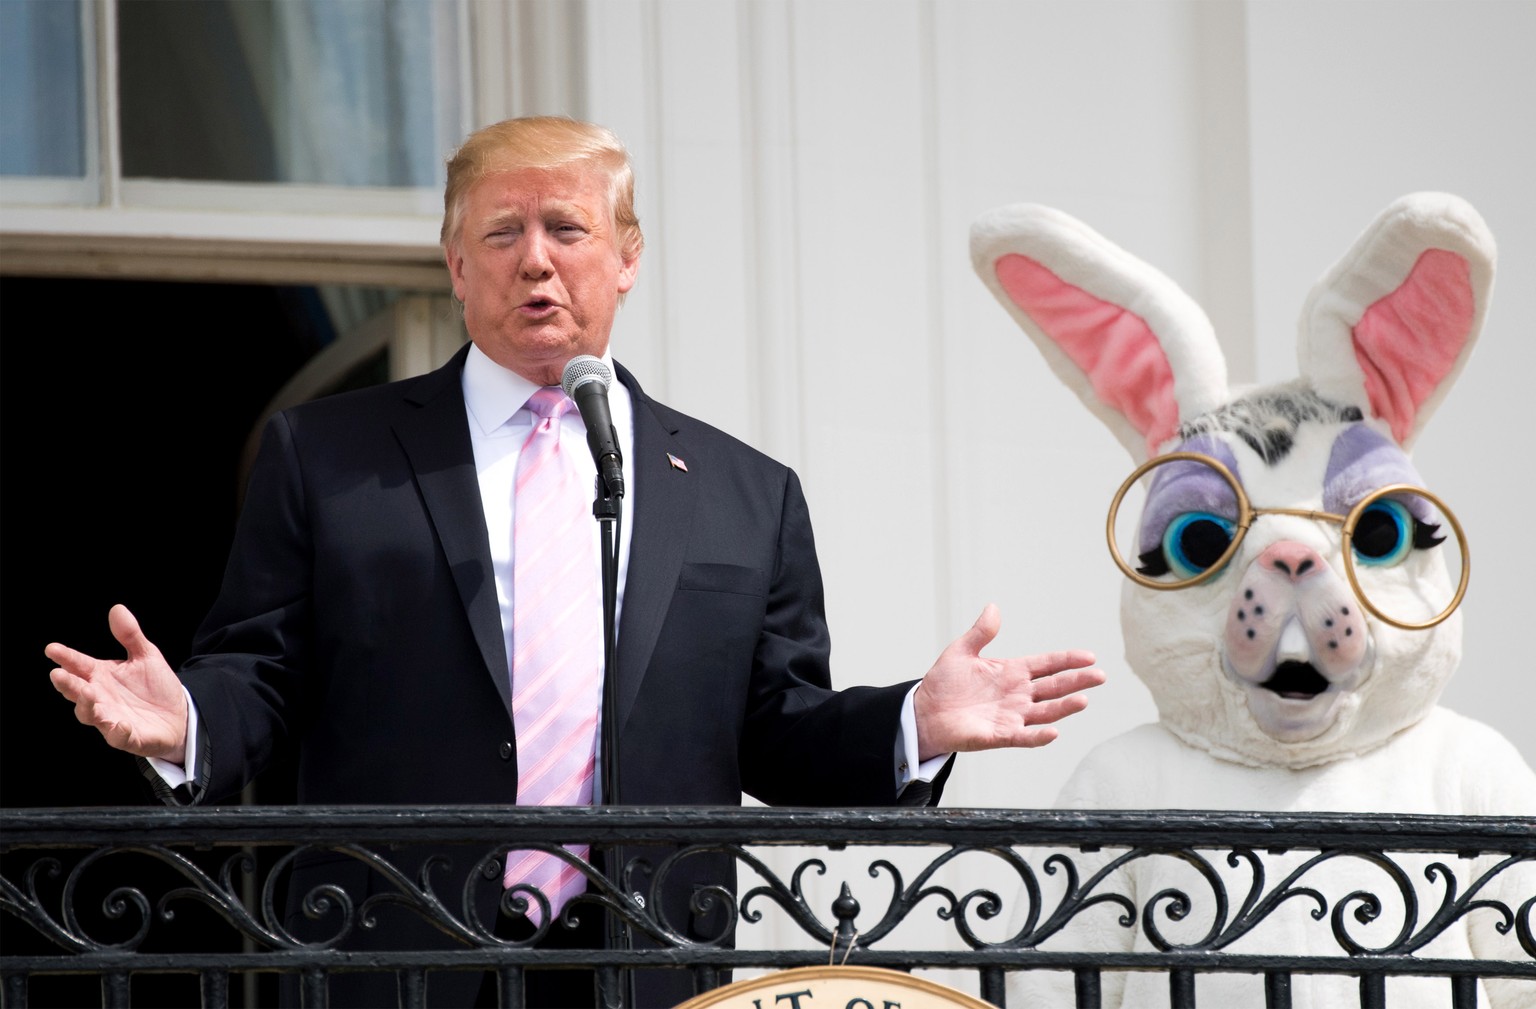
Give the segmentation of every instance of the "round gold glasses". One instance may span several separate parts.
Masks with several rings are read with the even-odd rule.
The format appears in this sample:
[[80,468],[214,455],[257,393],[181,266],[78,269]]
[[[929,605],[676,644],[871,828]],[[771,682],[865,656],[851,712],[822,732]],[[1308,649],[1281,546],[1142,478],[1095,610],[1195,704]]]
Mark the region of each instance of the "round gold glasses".
[[[1176,452],[1152,458],[1135,469],[1114,494],[1106,524],[1106,538],[1114,561],[1127,578],[1146,588],[1162,591],[1192,587],[1215,578],[1235,556],[1255,519],[1262,515],[1289,515],[1340,525],[1345,574],[1356,597],[1369,613],[1392,626],[1412,630],[1430,629],[1447,619],[1462,603],[1470,576],[1470,560],[1465,534],[1455,515],[1436,494],[1405,483],[1381,487],[1354,505],[1346,516],[1308,509],[1254,508],[1236,477],[1224,463],[1202,453]],[[1169,571],[1155,576],[1139,570],[1126,559],[1121,540],[1140,536],[1142,531],[1119,532],[1119,516],[1126,497],[1144,476],[1153,474],[1147,485],[1155,490],[1164,477],[1195,475],[1194,484],[1204,484],[1203,499],[1210,504],[1212,481],[1204,476],[1207,469],[1231,491],[1230,501],[1222,496],[1220,512],[1199,509],[1198,504],[1169,523],[1174,541],[1167,530],[1157,530],[1161,554],[1180,553],[1177,535],[1193,526],[1201,537],[1198,562],[1168,565]],[[1459,549],[1459,576],[1450,568],[1457,586],[1446,603],[1440,580],[1404,563],[1415,548],[1441,541],[1417,542],[1422,522],[1438,513],[1453,530]],[[1206,468],[1173,470],[1162,468],[1177,464]],[[1131,556],[1144,557],[1142,550],[1133,548]],[[1361,566],[1368,570],[1362,582]],[[1447,563],[1458,560],[1446,554]],[[1222,537],[1231,538],[1220,548]]]

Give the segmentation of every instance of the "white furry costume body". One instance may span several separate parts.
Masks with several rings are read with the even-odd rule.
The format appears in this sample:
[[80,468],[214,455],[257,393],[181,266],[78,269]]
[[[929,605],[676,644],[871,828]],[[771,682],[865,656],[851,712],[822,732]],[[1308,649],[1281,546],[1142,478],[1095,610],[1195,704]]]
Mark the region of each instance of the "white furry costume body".
[[1064,808],[1337,811],[1418,815],[1454,813],[1472,816],[1531,815],[1536,808],[1536,781],[1512,743],[1486,725],[1437,706],[1426,717],[1370,752],[1339,762],[1297,770],[1276,767],[1258,768],[1229,762],[1184,744],[1161,725],[1145,724],[1097,746],[1082,762],[1059,794],[1058,804]]
[[[1098,746],[1086,757],[1060,794],[1058,804],[1066,808],[1333,811],[1404,814],[1529,815],[1536,807],[1536,781],[1511,743],[1486,725],[1438,707],[1421,720],[1368,753],[1300,770],[1239,765],[1186,745],[1160,725],[1144,725]],[[1230,952],[1282,951],[1295,955],[1338,956],[1342,953],[1325,922],[1309,919],[1307,902],[1293,901],[1293,907],[1264,921],[1249,944],[1235,943]],[[1417,953],[1420,957],[1517,960],[1525,958],[1513,935],[1498,934],[1493,913],[1474,912]],[[1345,860],[1303,877],[1335,900],[1360,886],[1389,899],[1397,891],[1385,875],[1358,860]],[[1262,978],[1248,975],[1202,975],[1197,982],[1197,1005],[1220,1008],[1264,1005]],[[1355,978],[1295,974],[1290,981],[1294,1007],[1358,1006],[1360,988]],[[1104,976],[1104,1006],[1145,1007],[1169,1004],[1167,978],[1159,973]],[[1077,925],[1063,940],[1071,947],[1152,950],[1144,935],[1117,926],[1106,913]],[[1180,886],[1198,900],[1204,888],[1164,859],[1137,865],[1123,891],[1142,903],[1167,886]],[[1445,979],[1390,979],[1387,985],[1388,1004],[1396,1009],[1444,1009],[1451,991]],[[1016,977],[1009,1004],[1025,1006],[1048,991],[1053,998],[1042,1005],[1070,1005],[1071,982],[1063,976]],[[1536,1007],[1536,984],[1495,980],[1484,985],[1477,1004],[1498,1007]],[[1500,875],[1498,893],[1513,908],[1536,893],[1536,866],[1526,865]],[[1398,856],[1397,863],[1412,872],[1421,909],[1438,907],[1442,888],[1427,883],[1423,869],[1434,859]],[[1402,921],[1390,906],[1374,929],[1356,925],[1358,938],[1366,945],[1385,945]],[[1492,867],[1494,860],[1450,861],[1463,883]],[[1276,881],[1304,855],[1266,858],[1268,874]],[[1246,876],[1229,875],[1233,893],[1246,893]]]
[[[1240,495],[1203,463],[1181,461],[1151,477],[1136,544],[1147,580],[1207,579],[1170,592],[1127,580],[1121,615],[1129,664],[1151,689],[1161,720],[1104,743],[1086,758],[1059,796],[1063,807],[1364,812],[1397,814],[1536,815],[1536,776],[1511,744],[1489,728],[1436,706],[1462,654],[1460,613],[1424,630],[1395,626],[1359,605],[1349,579],[1352,570],[1370,599],[1413,611],[1424,596],[1452,597],[1444,516],[1422,495],[1394,505],[1401,542],[1384,557],[1371,554],[1331,519],[1374,501],[1377,489],[1404,484],[1423,487],[1406,452],[1467,361],[1486,313],[1494,272],[1494,240],[1475,210],[1454,196],[1421,192],[1390,205],[1314,289],[1301,315],[1299,381],[1234,395],[1209,321],[1169,279],[1059,211],[1031,205],[1006,206],[979,218],[972,231],[972,259],[983,281],[1042,351],[1051,367],[1141,462],[1179,450],[1215,459],[1233,473]],[[1128,863],[1119,891],[1135,898],[1145,918],[1127,929],[1108,904],[1080,917],[1051,949],[1149,949],[1146,902],[1168,886],[1199,893],[1174,859]],[[1314,920],[1304,900],[1293,900],[1227,950],[1343,956],[1327,920]],[[1529,959],[1492,910],[1474,909],[1416,954],[1427,957]],[[1387,876],[1361,858],[1321,863],[1307,879],[1335,908],[1357,888],[1381,892]],[[1168,979],[1158,973],[1105,974],[1105,1006],[1166,1006]],[[1349,976],[1297,975],[1290,982],[1294,1006],[1359,1005],[1359,983]],[[1263,1004],[1263,981],[1257,976],[1201,974],[1197,1004],[1221,1007]],[[1178,532],[1191,517],[1225,529],[1233,552],[1189,566]],[[1014,974],[1010,1003],[1071,1005],[1069,976]],[[1536,899],[1536,864],[1498,873],[1485,894],[1515,912]],[[1387,984],[1389,1005],[1449,1005],[1447,979],[1393,978]],[[1536,982],[1489,982],[1479,1004],[1536,1006]],[[1445,878],[1425,856],[1412,873],[1421,909],[1440,907]],[[1396,933],[1389,907],[1357,937],[1366,948],[1387,947]],[[1265,860],[1272,880],[1311,856],[1291,851]],[[1263,513],[1237,533],[1241,495]],[[1198,938],[1202,926],[1165,919],[1160,928]],[[1465,887],[1466,871],[1490,863],[1452,859]]]

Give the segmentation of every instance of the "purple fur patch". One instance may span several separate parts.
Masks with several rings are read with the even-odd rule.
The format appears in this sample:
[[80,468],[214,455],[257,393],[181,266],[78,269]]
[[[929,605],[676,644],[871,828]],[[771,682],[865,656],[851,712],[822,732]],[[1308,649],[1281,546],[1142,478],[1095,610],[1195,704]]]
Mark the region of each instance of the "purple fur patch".
[[[1393,440],[1363,424],[1356,424],[1345,429],[1334,442],[1325,476],[1323,503],[1325,510],[1340,515],[1347,514],[1354,505],[1376,490],[1389,484],[1404,483],[1422,487],[1423,481],[1407,456]],[[1426,499],[1415,496],[1403,499],[1411,512],[1420,522],[1439,523],[1441,517]]]
[[[1158,549],[1166,528],[1180,515],[1189,512],[1208,512],[1236,522],[1238,515],[1237,499],[1228,483],[1211,467],[1195,461],[1179,460],[1157,467],[1143,512],[1138,538],[1139,550],[1144,553]],[[1241,479],[1236,460],[1228,445],[1207,436],[1199,436],[1180,444],[1175,450],[1201,453],[1220,461]]]

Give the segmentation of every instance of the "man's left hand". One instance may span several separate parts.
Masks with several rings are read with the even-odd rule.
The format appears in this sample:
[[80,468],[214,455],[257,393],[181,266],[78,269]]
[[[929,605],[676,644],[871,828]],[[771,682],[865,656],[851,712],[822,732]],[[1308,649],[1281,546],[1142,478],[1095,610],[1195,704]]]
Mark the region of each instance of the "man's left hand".
[[995,638],[1001,625],[999,609],[989,603],[973,626],[945,649],[922,681],[914,698],[920,760],[927,760],[942,754],[1006,747],[1034,747],[1050,743],[1059,734],[1052,724],[1086,707],[1087,699],[1081,692],[1105,682],[1105,673],[1094,666],[1095,654],[1085,650],[1068,650],[1014,658],[986,658],[979,652]]

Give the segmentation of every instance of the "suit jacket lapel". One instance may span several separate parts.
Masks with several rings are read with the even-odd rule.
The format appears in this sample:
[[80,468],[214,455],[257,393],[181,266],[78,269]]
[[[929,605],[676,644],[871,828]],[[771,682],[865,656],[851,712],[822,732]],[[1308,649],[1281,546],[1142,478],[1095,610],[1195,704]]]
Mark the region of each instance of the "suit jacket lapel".
[[630,468],[636,488],[632,523],[629,560],[617,646],[619,681],[618,709],[621,726],[632,709],[678,583],[697,497],[697,476],[671,466],[667,458],[669,453],[686,459],[688,451],[676,438],[677,425],[667,410],[647,398],[630,372],[616,365],[618,376],[631,393],[634,419],[634,457]]
[[395,426],[396,435],[407,456],[467,614],[476,644],[508,711],[511,703],[508,663],[478,479],[468,429],[461,379],[468,343],[448,364],[409,387],[405,400],[413,409],[407,409]]

